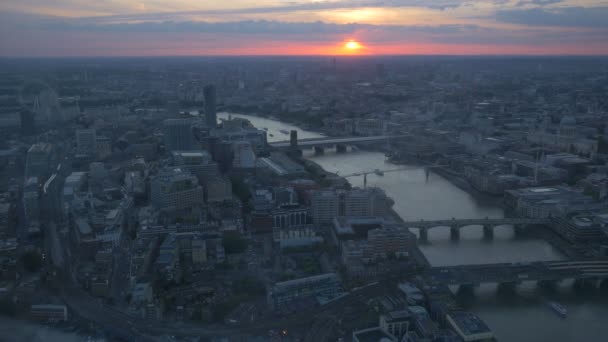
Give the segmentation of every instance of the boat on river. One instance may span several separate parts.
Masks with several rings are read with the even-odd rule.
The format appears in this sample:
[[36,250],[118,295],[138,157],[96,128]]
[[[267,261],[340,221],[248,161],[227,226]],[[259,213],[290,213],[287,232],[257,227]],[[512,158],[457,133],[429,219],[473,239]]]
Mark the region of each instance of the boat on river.
[[567,309],[562,305],[556,302],[552,301],[551,300],[548,304],[549,308],[561,317],[564,318],[568,317],[567,316]]

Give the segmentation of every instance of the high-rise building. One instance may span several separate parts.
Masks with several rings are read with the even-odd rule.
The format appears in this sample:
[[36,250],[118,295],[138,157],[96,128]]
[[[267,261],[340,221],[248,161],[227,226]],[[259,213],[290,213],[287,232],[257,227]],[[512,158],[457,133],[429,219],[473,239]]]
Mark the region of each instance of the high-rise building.
[[151,184],[151,202],[158,208],[163,209],[176,210],[190,208],[203,204],[204,197],[203,188],[199,184],[197,178],[185,170],[178,168],[165,168],[159,172],[157,176],[152,179]]
[[166,149],[171,151],[178,150],[190,150],[194,148],[194,139],[192,129],[192,121],[189,119],[166,119],[163,123],[165,139],[165,145]]
[[24,210],[26,220],[25,225],[28,233],[37,233],[39,228],[40,214],[39,192],[38,189],[38,177],[30,177],[26,179],[24,184],[23,197],[22,202]]
[[256,157],[250,142],[244,141],[238,141],[233,143],[234,158],[232,162],[233,167],[237,168],[246,169],[251,169],[255,167]]
[[352,217],[375,216],[385,216],[388,212],[392,205],[391,199],[387,197],[384,191],[378,188],[367,188],[367,189],[339,190],[327,190],[315,191],[312,196],[312,214],[314,222],[318,224],[324,224],[331,223],[335,217]]
[[97,152],[97,138],[95,129],[76,129],[76,140],[78,153],[83,154],[90,156],[96,156]]
[[44,178],[51,170],[52,165],[53,149],[51,144],[45,143],[36,143],[31,146],[27,153],[26,162],[26,166],[25,171],[26,177],[34,176]]
[[216,101],[216,90],[214,85],[208,85],[204,88],[205,108],[205,113],[206,123],[209,128],[215,128],[217,125]]
[[27,136],[34,135],[35,133],[35,113],[32,111],[28,110],[24,108],[20,111],[21,133],[23,136]]

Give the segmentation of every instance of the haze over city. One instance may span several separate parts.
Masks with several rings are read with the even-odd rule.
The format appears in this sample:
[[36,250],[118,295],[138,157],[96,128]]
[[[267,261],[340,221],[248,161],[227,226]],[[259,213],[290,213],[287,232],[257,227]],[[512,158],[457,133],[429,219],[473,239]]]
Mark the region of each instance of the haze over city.
[[[111,1],[58,0],[26,0],[22,1],[3,1],[0,5],[0,56],[165,56],[222,55],[416,55],[424,54],[455,55],[527,55],[531,54],[566,55],[593,55],[608,54],[608,2],[603,0],[442,0],[268,0],[198,1],[194,0],[162,1],[115,0]],[[352,40],[360,43],[360,48],[348,49],[346,43]]]

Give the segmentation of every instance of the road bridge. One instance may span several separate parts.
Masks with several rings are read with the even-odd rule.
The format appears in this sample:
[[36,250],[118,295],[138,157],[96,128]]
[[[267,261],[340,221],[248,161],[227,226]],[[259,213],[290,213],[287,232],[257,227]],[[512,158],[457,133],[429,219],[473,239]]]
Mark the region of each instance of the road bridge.
[[523,281],[555,282],[567,279],[572,279],[594,283],[601,280],[608,279],[608,259],[579,260],[538,262],[507,263],[437,267],[430,268],[425,275],[433,283],[439,283],[445,285],[462,285],[475,286],[483,283],[516,284]]
[[408,228],[418,229],[420,241],[424,242],[428,241],[428,230],[432,229],[449,227],[452,239],[459,239],[461,229],[470,226],[481,226],[484,232],[484,237],[492,240],[494,228],[499,226],[510,225],[515,226],[518,231],[532,225],[545,225],[551,222],[547,219],[517,218],[485,218],[475,219],[458,219],[432,220],[404,221],[403,225]]

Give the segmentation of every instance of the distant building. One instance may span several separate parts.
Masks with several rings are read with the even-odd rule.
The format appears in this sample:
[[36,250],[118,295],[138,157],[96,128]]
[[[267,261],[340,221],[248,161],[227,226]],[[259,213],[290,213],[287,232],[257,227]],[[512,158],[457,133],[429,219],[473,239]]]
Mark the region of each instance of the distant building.
[[248,120],[239,118],[231,118],[227,120],[222,121],[222,129],[215,130],[210,133],[212,138],[216,138],[220,141],[229,143],[242,142],[242,141],[249,142],[254,150],[258,151],[266,148],[267,140],[266,131],[253,127]]
[[172,151],[172,164],[177,167],[187,170],[193,175],[197,177],[200,183],[205,185],[210,180],[220,176],[218,165],[212,159],[210,154],[204,150],[193,150],[189,151]]
[[39,191],[39,182],[37,177],[30,177],[25,180],[23,195],[23,199],[22,199],[26,222],[25,221],[27,232],[31,234],[39,232],[40,218],[41,208],[40,210]]
[[26,167],[25,171],[26,177],[34,176],[39,177],[44,177],[50,173],[52,167],[53,151],[53,146],[47,143],[36,143],[31,146],[27,153],[26,162]]
[[165,148],[170,151],[181,150],[190,150],[194,148],[194,138],[192,130],[192,121],[189,119],[167,119],[163,121],[163,126],[165,138]]
[[392,204],[392,200],[386,196],[385,192],[378,188],[371,188],[361,189],[357,188],[352,190],[321,190],[313,192],[312,199],[312,216],[315,223],[320,224],[328,224],[332,222],[335,217],[355,217],[384,216],[388,214]]
[[38,305],[31,305],[30,314],[33,319],[45,322],[51,322],[68,321],[68,311],[66,305],[40,304]]
[[205,109],[205,119],[206,123],[209,128],[216,128],[217,126],[216,98],[216,90],[214,85],[208,85],[204,87]]
[[416,238],[407,228],[403,227],[393,220],[389,218],[377,217],[338,217],[334,219],[334,226],[331,232],[334,241],[340,249],[342,256],[342,261],[346,267],[354,269],[362,263],[368,264],[380,260],[388,258],[389,256],[402,257],[408,256],[410,251],[416,246]]
[[250,143],[246,141],[239,141],[233,143],[234,158],[232,162],[232,167],[239,169],[254,169],[256,161],[256,157],[254,152]]
[[230,180],[224,177],[218,176],[208,180],[206,184],[207,196],[207,202],[221,202],[233,199],[232,198],[232,184]]
[[450,312],[446,318],[449,325],[465,342],[472,341],[489,341],[494,339],[494,334],[488,327],[483,320],[474,314],[469,312]]
[[106,137],[97,136],[96,148],[97,146],[96,155],[97,159],[101,160],[106,158],[111,155],[112,151],[112,144],[110,139]]
[[380,328],[381,327],[372,327],[374,328],[369,328],[356,331],[352,332],[352,341],[355,342],[396,342],[398,341],[396,337]]
[[191,243],[192,255],[192,260],[193,264],[198,265],[204,264],[207,263],[207,247],[206,240],[200,239],[193,239]]
[[304,167],[290,159],[288,156],[283,153],[273,152],[270,157],[259,158],[257,161],[257,170],[263,172],[265,171],[272,176],[286,177],[289,176],[300,176],[306,174],[306,171]]
[[35,113],[32,111],[26,109],[22,109],[20,112],[21,134],[21,135],[25,136],[29,136],[34,135],[36,131],[35,124]]
[[275,242],[278,242],[281,248],[312,246],[320,244],[324,241],[323,237],[317,234],[317,232],[312,225],[304,225],[306,226],[292,227],[279,229],[274,227],[273,232],[273,238]]
[[509,190],[505,192],[504,202],[507,210],[518,216],[530,218],[546,218],[563,216],[568,213],[575,210],[588,210],[596,208],[602,208],[603,204],[596,201],[590,196],[586,195],[582,192],[565,186],[557,186],[555,187],[543,187],[525,188],[513,190]]
[[95,129],[76,129],[76,137],[77,149],[78,153],[93,157],[97,157],[97,138]]
[[160,209],[175,210],[195,207],[202,204],[204,199],[203,188],[199,184],[197,178],[188,172],[179,168],[167,168],[160,171],[158,175],[151,180],[151,201],[153,205]]
[[604,230],[608,229],[608,209],[581,213],[570,216],[564,217],[557,219],[553,226],[563,237],[573,242],[597,242],[608,239],[604,231]]
[[337,297],[341,294],[341,282],[339,277],[334,273],[328,273],[304,278],[296,279],[283,282],[275,283],[268,292],[268,302],[271,307],[278,308],[286,306],[295,301],[308,299],[324,301]]
[[380,316],[380,329],[400,339],[409,331],[412,320],[412,314],[407,310],[401,310],[399,311],[394,311]]

